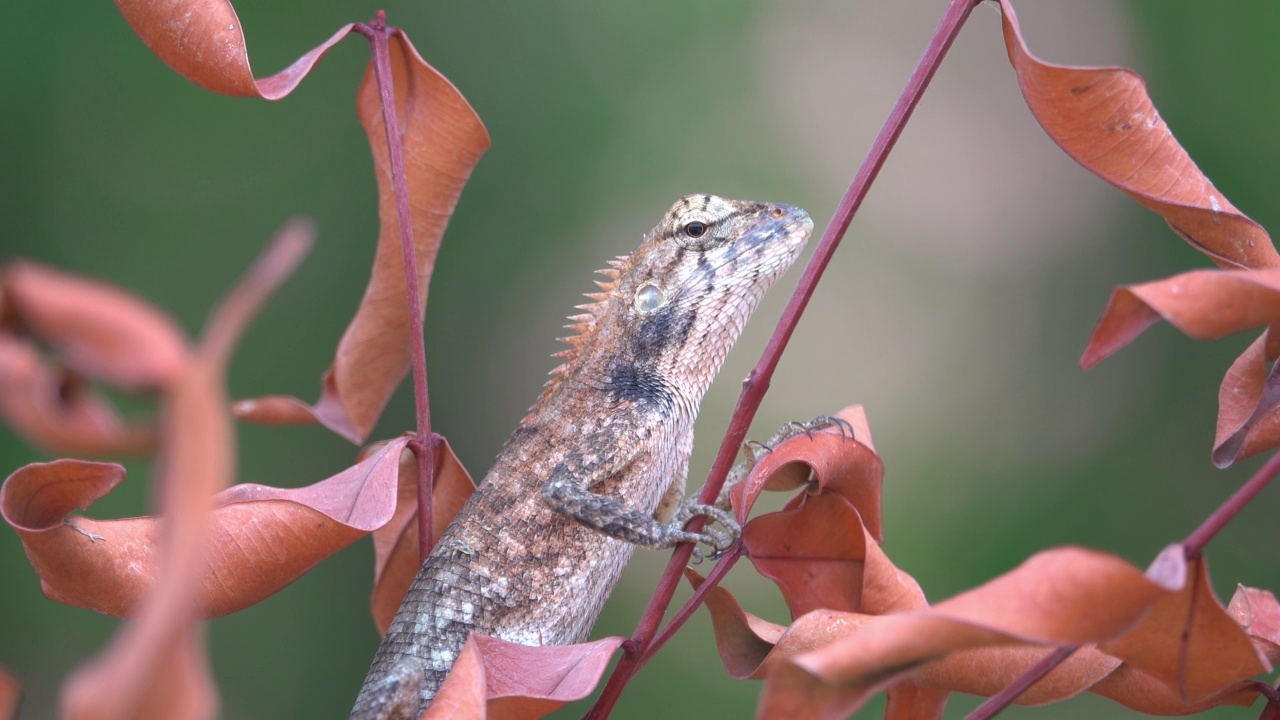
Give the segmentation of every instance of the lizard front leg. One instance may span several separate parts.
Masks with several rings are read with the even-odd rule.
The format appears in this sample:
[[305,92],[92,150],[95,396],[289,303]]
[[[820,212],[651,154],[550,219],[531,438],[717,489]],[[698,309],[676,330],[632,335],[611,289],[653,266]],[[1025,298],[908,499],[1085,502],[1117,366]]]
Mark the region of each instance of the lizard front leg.
[[[702,505],[686,505],[667,523],[658,522],[653,516],[613,498],[592,492],[591,488],[596,487],[629,463],[616,458],[608,462],[587,460],[576,453],[565,460],[542,487],[541,496],[544,502],[554,510],[586,526],[610,536],[633,544],[656,548],[670,548],[684,542],[703,543],[709,545],[717,555],[725,551],[738,539],[741,529],[731,514],[712,506]],[[705,515],[724,526],[725,531],[709,528],[697,533],[686,531],[683,524],[696,515]],[[702,549],[695,547],[695,563],[702,559]]]
[[855,440],[855,431],[850,423],[842,418],[831,416],[818,416],[807,422],[791,421],[783,424],[775,434],[765,443],[752,440],[746,441],[743,446],[744,459],[732,468],[715,502],[715,507],[731,512],[731,492],[734,487],[744,481],[762,457],[772,451],[774,447],[791,438],[803,434],[812,437],[813,433],[835,427],[841,435]]

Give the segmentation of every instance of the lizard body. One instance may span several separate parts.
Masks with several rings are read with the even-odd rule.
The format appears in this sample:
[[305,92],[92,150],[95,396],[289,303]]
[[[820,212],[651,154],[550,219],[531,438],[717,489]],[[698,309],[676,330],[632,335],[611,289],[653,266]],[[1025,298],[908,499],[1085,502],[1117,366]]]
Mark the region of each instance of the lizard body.
[[[677,201],[634,253],[611,262],[600,288],[568,327],[574,332],[543,393],[503,448],[485,479],[448,527],[415,578],[374,659],[351,715],[352,720],[416,717],[436,693],[471,631],[529,645],[570,644],[584,641],[637,544],[663,549],[684,542],[706,542],[720,552],[735,540],[738,529],[731,516],[715,508],[682,502],[695,420],[702,397],[762,296],[798,255],[814,226],[806,212],[793,206],[730,200],[708,195],[689,195]],[[710,516],[729,528],[729,534],[711,528],[697,534],[683,531],[684,522],[698,514]],[[419,682],[416,713],[405,685]]]

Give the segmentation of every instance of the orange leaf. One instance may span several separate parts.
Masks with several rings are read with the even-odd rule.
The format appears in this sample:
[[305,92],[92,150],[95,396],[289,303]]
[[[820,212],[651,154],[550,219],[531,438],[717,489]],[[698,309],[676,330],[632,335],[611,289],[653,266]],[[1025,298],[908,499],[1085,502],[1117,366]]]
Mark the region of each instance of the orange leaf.
[[1047,63],[1033,56],[1022,38],[1010,0],[1001,0],[1005,44],[1025,101],[1047,134],[1074,160],[1163,217],[1177,234],[1224,268],[1263,268],[1280,266],[1280,258],[1265,230],[1234,207],[1205,177],[1171,133],[1149,97],[1143,79],[1130,69],[1113,67],[1073,67]]
[[855,440],[835,428],[796,435],[778,444],[763,456],[732,495],[741,517],[746,515],[763,490],[787,491],[800,487],[808,488],[778,512],[766,514],[745,524],[743,536],[746,553],[760,573],[778,583],[794,618],[818,608],[851,611],[861,609],[864,567],[869,545],[875,545],[881,536],[880,496],[883,464],[870,445],[870,431],[863,407],[854,405],[837,414],[854,428]]
[[1268,329],[1237,358],[1224,376],[1219,391],[1219,409],[1212,460],[1216,466],[1223,467],[1280,445],[1280,378],[1275,367],[1268,373],[1267,362],[1275,357],[1269,347],[1273,343],[1272,338],[1280,336]]
[[234,474],[234,429],[229,415],[223,377],[229,354],[252,314],[309,248],[310,236],[296,225],[287,227],[210,318],[201,346],[168,389],[163,407],[164,429],[158,479],[164,522],[159,531],[158,574],[164,578],[140,601],[135,620],[126,622],[104,651],[75,671],[65,683],[61,694],[62,716],[69,718],[205,718],[216,713],[217,699],[204,648],[204,632],[198,621],[199,580],[203,570],[208,511],[214,493],[229,483]]
[[1166,575],[1159,581],[1176,590],[1154,604],[1138,626],[1118,638],[1101,643],[1100,649],[1158,680],[1177,693],[1183,703],[1189,705],[1202,701],[1221,692],[1234,684],[1271,669],[1270,664],[1254,647],[1246,633],[1218,601],[1209,582],[1207,564],[1203,559],[1187,564],[1181,544],[1173,544],[1165,550],[1148,571],[1148,576]]
[[[953,653],[990,646],[1026,643],[1049,645],[1083,643],[1114,636],[1134,624],[1165,589],[1119,559],[1086,550],[1067,548],[1037,554],[1018,568],[982,586],[927,609],[879,616],[840,614],[841,621],[848,629],[846,636],[799,655],[782,658],[769,677],[762,699],[761,712],[765,716],[788,707],[802,707],[804,716],[823,717],[845,716],[860,707],[872,694],[912,670]],[[789,629],[778,642],[779,651],[797,630]],[[828,626],[804,628],[809,633],[830,633]]]
[[[761,458],[745,481],[734,489],[734,505],[741,519],[745,518],[762,491],[789,491],[813,483],[809,492],[831,492],[844,497],[857,511],[873,536],[878,540],[883,538],[881,514],[881,485],[883,474],[883,463],[875,453],[863,406],[853,405],[843,409],[835,416],[848,422],[854,429],[854,438],[847,437],[834,427],[808,434],[801,433],[784,441]],[[794,499],[788,507],[798,506],[800,501]]]
[[483,718],[489,716],[513,720],[532,720],[546,716],[566,704],[586,697],[592,693],[624,638],[611,636],[594,642],[573,645],[532,647],[472,633],[436,698],[423,715],[424,720],[444,717]]
[[1226,610],[1248,635],[1259,649],[1273,665],[1280,661],[1280,607],[1274,594],[1269,591],[1239,585],[1236,592]]
[[93,391],[90,385],[71,373],[58,370],[43,361],[38,350],[33,344],[0,332],[0,418],[28,442],[52,453],[84,455],[145,452],[155,444],[155,430],[150,422],[131,423],[124,420],[110,402]]
[[[391,519],[373,531],[375,558],[375,577],[371,600],[371,611],[380,635],[385,633],[419,568],[417,505],[418,485],[415,457],[406,453],[401,458],[395,511]],[[475,489],[475,484],[444,438],[438,436],[435,452],[436,465],[434,478],[432,508],[433,527],[432,540],[434,544]]]
[[[407,308],[399,225],[377,85],[370,65],[359,91],[357,107],[371,146],[380,196],[379,213],[381,228],[371,277],[360,305],[339,344],[333,364],[324,375],[322,397],[310,411],[310,417],[353,442],[361,442],[371,430],[390,397],[410,368]],[[397,30],[391,38],[390,49],[397,107],[404,150],[422,307],[443,232],[469,174],[491,142],[477,115],[454,86],[420,57],[406,37]],[[278,413],[280,399],[276,397],[261,415],[251,414],[242,418],[295,422],[304,404]]]
[[6,669],[0,666],[0,720],[16,720],[18,710],[22,696],[21,685]]
[[[320,483],[292,490],[252,484],[235,485],[214,496],[208,522],[208,543],[201,568],[197,603],[201,617],[219,617],[255,604],[291,583],[321,560],[388,522],[393,514],[398,460],[409,440],[402,438],[392,441],[364,461]],[[135,614],[138,604],[159,584],[162,518],[149,517],[101,521],[77,517],[72,525],[63,523],[71,509],[87,507],[115,487],[125,477],[121,466],[62,459],[51,463],[27,465],[11,475],[0,489],[0,513],[18,532],[47,597],[64,603],[124,618]]]
[[754,519],[742,530],[747,555],[759,573],[775,582],[785,597],[793,619],[815,609],[824,608],[851,612],[860,609],[866,545],[861,519],[856,510],[842,497],[829,493],[804,498],[801,507],[768,514]]
[[157,388],[172,382],[181,371],[188,354],[183,334],[167,316],[138,298],[115,287],[33,263],[24,261],[9,264],[0,273],[0,318],[5,326],[27,332],[52,347],[67,365],[82,375],[102,379],[116,386],[129,390]]
[[1140,333],[1159,319],[1165,319],[1187,335],[1199,340],[1214,340],[1245,329],[1268,326],[1280,320],[1280,270],[1241,270],[1235,271],[1199,270],[1181,274],[1163,280],[1121,288],[1114,291],[1081,359],[1081,366],[1087,369],[1129,343]]
[[326,52],[349,32],[352,26],[347,24],[326,41],[302,56],[286,69],[270,77],[255,82],[250,67],[242,27],[231,3],[224,0],[167,0],[160,2],[141,0],[116,0],[116,5],[135,32],[159,58],[190,81],[208,90],[234,96],[255,96],[270,100],[280,99],[292,91]]

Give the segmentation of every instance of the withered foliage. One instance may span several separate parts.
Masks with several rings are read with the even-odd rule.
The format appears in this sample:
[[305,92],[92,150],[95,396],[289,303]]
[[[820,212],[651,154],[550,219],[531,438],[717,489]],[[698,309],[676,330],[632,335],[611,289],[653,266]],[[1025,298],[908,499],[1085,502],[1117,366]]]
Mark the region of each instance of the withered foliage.
[[[357,112],[369,138],[380,195],[377,249],[367,288],[336,350],[315,405],[278,395],[230,403],[224,384],[227,361],[245,324],[305,255],[313,231],[305,221],[288,223],[247,275],[213,311],[201,339],[190,341],[165,314],[122,289],[20,260],[0,268],[0,419],[31,443],[53,454],[88,456],[156,452],[157,516],[98,521],[75,515],[125,480],[121,465],[68,458],[16,469],[0,487],[0,515],[16,531],[49,599],[124,618],[110,644],[65,681],[61,713],[74,718],[205,718],[218,712],[202,622],[262,601],[365,533],[374,537],[376,576],[370,604],[376,627],[384,631],[419,564],[417,475],[410,436],[371,444],[346,468],[301,489],[237,483],[233,420],[322,424],[348,440],[363,443],[410,365],[408,303],[406,296],[399,217],[411,218],[419,284],[426,289],[447,221],[474,165],[490,144],[483,124],[456,88],[424,62],[402,32],[391,30],[389,56],[410,201],[405,216],[397,205],[380,95],[372,64],[357,93]],[[778,587],[791,613],[784,624],[754,616],[727,591],[689,569],[686,576],[708,608],[725,671],[734,678],[761,680],[760,717],[846,717],[884,690],[888,718],[939,717],[951,692],[994,695],[1061,645],[1080,648],[1016,699],[1026,705],[1059,702],[1089,691],[1146,714],[1188,714],[1219,705],[1248,705],[1271,689],[1255,679],[1280,660],[1280,606],[1267,590],[1240,587],[1226,608],[1214,595],[1201,547],[1175,542],[1144,571],[1108,554],[1073,546],[1042,551],[1000,577],[946,600],[930,603],[919,583],[886,556],[881,515],[882,464],[860,406],[839,411],[854,434],[833,430],[798,433],[765,453],[732,497],[745,533],[727,561],[744,556]],[[1002,0],[1004,44],[1027,104],[1050,137],[1076,161],[1164,218],[1175,233],[1218,265],[1116,290],[1081,359],[1086,368],[1115,352],[1161,318],[1202,341],[1257,327],[1262,332],[1222,380],[1214,461],[1222,465],[1280,446],[1280,392],[1269,367],[1280,354],[1269,329],[1280,320],[1280,259],[1264,229],[1241,213],[1203,176],[1161,119],[1138,74],[1123,68],[1068,67],[1042,62],[1027,50],[1008,0]],[[530,648],[476,635],[425,717],[539,717],[594,692],[623,639],[615,637],[575,646]],[[291,92],[329,48],[358,26],[346,26],[277,75],[255,81],[237,16],[227,2],[118,3],[121,13],[155,54],[192,82],[215,92],[275,100]],[[437,537],[475,487],[445,442],[436,446],[432,537]],[[124,418],[98,387],[152,396],[156,416]],[[0,669],[0,718],[16,714],[19,684]],[[782,510],[751,516],[764,491],[793,493]]]

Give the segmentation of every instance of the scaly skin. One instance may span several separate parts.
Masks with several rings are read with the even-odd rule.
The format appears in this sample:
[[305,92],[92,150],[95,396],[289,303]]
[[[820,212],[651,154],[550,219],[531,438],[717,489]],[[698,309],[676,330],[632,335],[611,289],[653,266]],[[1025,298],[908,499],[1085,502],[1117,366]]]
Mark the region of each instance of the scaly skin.
[[[703,395],[763,295],[796,258],[814,227],[806,212],[796,207],[691,195],[678,200],[633,254],[614,261],[583,314],[574,316],[564,364],[555,369],[545,391],[509,439],[485,479],[449,526],[416,576],[373,661],[350,718],[354,720],[416,718],[435,695],[471,631],[529,645],[570,644],[584,641],[636,545],[667,549],[681,542],[704,542],[719,552],[735,541],[739,530],[730,515],[716,508],[682,502],[696,416]],[[696,514],[711,516],[728,530],[683,531],[684,521]]]

